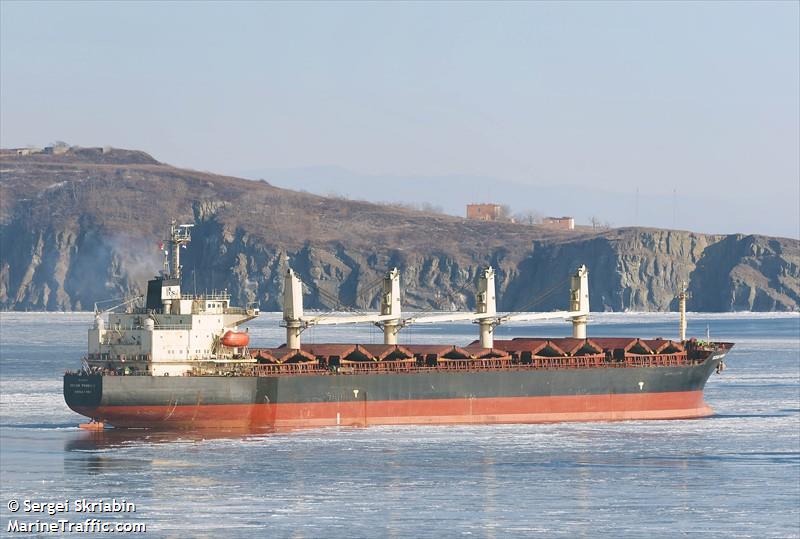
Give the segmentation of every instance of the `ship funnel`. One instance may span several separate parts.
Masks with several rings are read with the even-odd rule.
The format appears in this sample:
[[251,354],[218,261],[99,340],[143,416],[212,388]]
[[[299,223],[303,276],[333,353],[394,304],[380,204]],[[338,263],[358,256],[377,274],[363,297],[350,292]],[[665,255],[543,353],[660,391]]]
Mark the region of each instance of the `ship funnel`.
[[572,317],[573,329],[573,338],[586,339],[586,332],[587,316],[589,309],[588,271],[585,265],[581,265],[571,279],[570,300],[569,311],[583,313]]
[[392,316],[394,319],[386,320],[382,323],[384,334],[384,344],[397,345],[397,334],[400,328],[401,310],[400,295],[399,272],[396,267],[390,270],[383,279],[383,289],[381,299],[381,316]]
[[286,344],[289,349],[300,349],[300,334],[302,327],[301,318],[303,314],[302,289],[302,282],[292,269],[288,269],[285,278],[284,293],[283,316],[286,328]]
[[[489,265],[481,274],[478,281],[478,291],[476,305],[476,314],[496,315],[495,271]],[[493,348],[493,340],[494,318],[480,318],[478,321],[479,326],[480,344],[482,348]]]

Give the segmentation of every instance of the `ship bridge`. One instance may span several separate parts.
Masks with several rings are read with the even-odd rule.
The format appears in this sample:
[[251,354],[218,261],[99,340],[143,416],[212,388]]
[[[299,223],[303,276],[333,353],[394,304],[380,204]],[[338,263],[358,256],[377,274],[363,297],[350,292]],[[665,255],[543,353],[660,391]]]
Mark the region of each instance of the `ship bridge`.
[[[149,281],[144,306],[125,313],[98,313],[93,327],[89,330],[87,364],[92,368],[156,375],[182,375],[197,367],[208,367],[222,363],[247,361],[247,346],[249,339],[246,333],[238,331],[238,326],[258,316],[260,311],[254,306],[250,308],[232,307],[228,291],[191,295],[181,293],[180,249],[190,241],[190,225],[178,225],[173,221],[169,237],[162,246],[165,259],[163,272]],[[104,319],[103,314],[108,314],[108,324]]]

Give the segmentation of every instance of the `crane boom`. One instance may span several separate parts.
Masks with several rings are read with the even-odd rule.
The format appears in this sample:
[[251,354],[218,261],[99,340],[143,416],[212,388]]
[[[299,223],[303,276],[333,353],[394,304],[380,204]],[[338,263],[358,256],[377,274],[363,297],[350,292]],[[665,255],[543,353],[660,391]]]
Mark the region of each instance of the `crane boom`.
[[445,322],[464,321],[474,321],[486,319],[492,319],[496,317],[496,314],[486,313],[474,313],[455,312],[451,313],[447,313],[424,316],[412,317],[403,320],[403,325],[420,324]]
[[517,313],[500,316],[496,319],[498,324],[509,322],[519,322],[541,320],[562,318],[569,319],[588,315],[588,311],[582,311],[558,311],[534,313]]
[[320,316],[304,316],[300,317],[300,321],[306,324],[306,326],[327,325],[357,324],[360,323],[378,323],[397,319],[394,315],[366,314],[368,315],[346,315]]

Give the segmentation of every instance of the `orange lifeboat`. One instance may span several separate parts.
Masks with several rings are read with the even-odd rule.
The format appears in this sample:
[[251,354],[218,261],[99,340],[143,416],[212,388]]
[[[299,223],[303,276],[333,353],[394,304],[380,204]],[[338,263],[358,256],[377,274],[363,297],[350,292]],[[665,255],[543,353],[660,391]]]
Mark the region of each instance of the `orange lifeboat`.
[[224,346],[231,347],[243,347],[248,345],[249,341],[249,334],[245,332],[235,332],[229,329],[223,336],[221,341]]

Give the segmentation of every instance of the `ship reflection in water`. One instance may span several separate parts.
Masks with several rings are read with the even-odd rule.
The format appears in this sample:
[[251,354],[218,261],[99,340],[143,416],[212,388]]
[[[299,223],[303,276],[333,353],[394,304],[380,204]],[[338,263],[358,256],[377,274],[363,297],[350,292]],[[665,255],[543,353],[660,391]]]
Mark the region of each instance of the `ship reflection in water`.
[[292,432],[297,429],[210,429],[178,431],[164,431],[145,429],[120,429],[108,428],[100,431],[83,431],[76,433],[76,436],[65,441],[64,447],[65,451],[95,451],[139,445],[156,444],[188,444],[214,440],[246,441],[250,437]]

